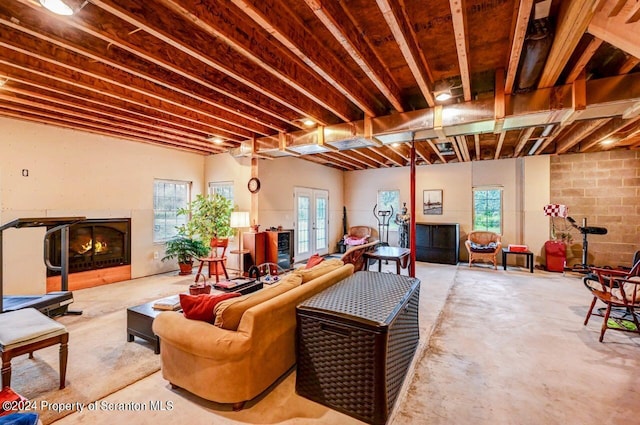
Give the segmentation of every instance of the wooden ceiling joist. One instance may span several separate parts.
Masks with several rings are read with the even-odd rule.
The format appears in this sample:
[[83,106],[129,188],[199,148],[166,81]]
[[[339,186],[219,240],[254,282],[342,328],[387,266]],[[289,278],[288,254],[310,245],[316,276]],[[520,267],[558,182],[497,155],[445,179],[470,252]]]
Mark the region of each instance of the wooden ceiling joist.
[[607,10],[606,8],[595,14],[588,26],[588,32],[636,58],[640,58],[640,44],[637,40],[637,36],[640,32],[640,22],[625,23],[625,18],[622,14],[612,17],[607,17]]
[[[166,13],[161,13],[155,8],[159,5],[154,5],[149,2],[134,3],[130,0],[124,3],[111,0],[92,0],[91,4],[99,7],[107,12],[140,29],[177,50],[181,51],[200,61],[203,65],[210,66],[243,84],[298,112],[301,117],[309,117],[321,124],[336,123],[335,115],[306,96],[296,90],[291,90],[290,86],[280,79],[268,78],[264,74],[255,72],[255,64],[250,67],[245,57],[225,44],[218,42],[212,42],[211,35],[189,24],[183,19],[165,9]],[[188,34],[189,43],[185,40],[176,38],[173,34]],[[350,110],[345,116],[352,115]]]
[[523,49],[527,30],[530,18],[533,8],[533,0],[520,0],[513,33],[511,37],[511,46],[506,75],[505,85],[504,90],[506,94],[511,94],[514,88],[515,80]]
[[555,151],[558,153],[565,153],[578,144],[592,133],[597,130],[608,122],[608,119],[601,119],[590,121],[584,124],[580,123],[576,125],[577,128],[572,131],[559,141]]
[[405,166],[406,164],[405,158],[400,155],[386,146],[370,148],[380,155],[398,166]]
[[459,64],[460,76],[462,84],[464,100],[471,101],[471,88],[470,75],[469,58],[468,35],[466,21],[466,4],[465,0],[450,0],[451,13]]
[[530,141],[532,135],[536,128],[537,127],[530,127],[523,130],[519,139],[514,149],[513,157],[519,157],[527,143]]
[[447,163],[446,159],[444,157],[440,151],[435,144],[433,140],[430,139],[426,141],[428,144],[438,157],[442,163]]
[[429,106],[435,106],[435,99],[433,93],[433,83],[430,79],[426,64],[421,63],[420,58],[420,49],[415,40],[415,35],[407,21],[402,7],[397,0],[376,0],[377,4],[385,19],[414,77],[421,92]]
[[544,67],[538,86],[540,88],[551,87],[555,85],[572,54],[589,25],[594,14],[594,7],[598,0],[564,0],[560,6],[559,19],[557,24],[553,43]]
[[[339,2],[316,0],[305,0],[306,3],[334,37],[395,109],[399,112],[406,110],[403,105],[400,90],[393,78],[372,49],[364,35],[357,28]],[[370,112],[364,111],[371,116],[377,116]]]
[[504,140],[506,136],[507,131],[504,131],[498,135],[498,141],[494,156],[494,159],[499,159],[501,155],[502,149],[504,144]]
[[415,148],[416,153],[428,164],[431,164],[430,153],[428,149],[427,148],[427,144],[423,142],[413,142],[413,145]]
[[575,81],[580,75],[584,70],[586,66],[603,42],[600,38],[594,37],[586,48],[582,52],[578,60],[573,67],[566,79],[566,83],[571,83]]
[[364,147],[366,148],[357,149],[353,151],[379,164],[379,166],[387,168],[390,167],[387,159],[378,153],[371,147]]
[[600,143],[609,138],[618,140],[612,140],[612,142],[619,142],[623,137],[622,135],[616,138],[616,134],[625,128],[639,121],[640,121],[640,116],[627,120],[617,117],[610,119],[599,128],[579,142],[580,152],[587,152],[593,149]]

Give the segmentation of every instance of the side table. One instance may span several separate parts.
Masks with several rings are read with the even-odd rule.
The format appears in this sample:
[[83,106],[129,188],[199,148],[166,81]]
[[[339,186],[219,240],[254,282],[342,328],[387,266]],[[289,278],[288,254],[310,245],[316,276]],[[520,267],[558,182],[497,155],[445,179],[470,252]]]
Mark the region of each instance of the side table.
[[506,248],[502,248],[502,259],[503,269],[507,271],[507,257],[509,254],[514,255],[526,255],[526,267],[529,268],[530,273],[533,273],[534,260],[533,259],[533,253],[530,251],[510,251]]

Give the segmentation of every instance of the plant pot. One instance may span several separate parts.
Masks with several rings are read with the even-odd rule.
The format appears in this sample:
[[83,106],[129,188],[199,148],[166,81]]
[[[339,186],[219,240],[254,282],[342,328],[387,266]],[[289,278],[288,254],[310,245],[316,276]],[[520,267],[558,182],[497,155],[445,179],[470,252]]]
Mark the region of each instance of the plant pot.
[[185,263],[180,262],[179,265],[180,270],[179,275],[181,276],[188,275],[192,274],[193,264],[193,262]]

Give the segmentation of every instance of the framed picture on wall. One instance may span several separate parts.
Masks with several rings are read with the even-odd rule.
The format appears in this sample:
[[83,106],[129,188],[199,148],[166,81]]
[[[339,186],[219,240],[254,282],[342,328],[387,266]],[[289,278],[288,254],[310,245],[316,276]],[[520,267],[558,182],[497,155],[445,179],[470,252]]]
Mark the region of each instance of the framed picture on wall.
[[423,215],[442,215],[443,211],[443,192],[440,188],[435,190],[423,190]]

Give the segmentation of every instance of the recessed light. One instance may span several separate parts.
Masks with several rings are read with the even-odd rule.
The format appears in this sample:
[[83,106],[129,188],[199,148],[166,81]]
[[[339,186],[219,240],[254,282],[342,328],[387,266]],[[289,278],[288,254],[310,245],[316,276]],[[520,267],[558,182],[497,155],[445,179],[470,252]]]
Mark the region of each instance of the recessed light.
[[309,119],[305,119],[303,122],[303,125],[309,127],[310,127],[316,124],[313,120]]
[[215,144],[219,145],[223,143],[223,139],[219,137],[215,137],[210,140]]
[[4,86],[8,81],[8,78],[0,77],[0,88]]
[[55,14],[67,16],[73,15],[74,12],[72,8],[62,0],[39,0],[40,4],[47,9]]
[[603,145],[610,145],[614,143],[614,140],[611,138],[606,138],[608,139],[604,139],[601,143]]
[[401,143],[395,142],[391,144],[392,147],[396,147],[396,148],[400,146],[400,144]]

